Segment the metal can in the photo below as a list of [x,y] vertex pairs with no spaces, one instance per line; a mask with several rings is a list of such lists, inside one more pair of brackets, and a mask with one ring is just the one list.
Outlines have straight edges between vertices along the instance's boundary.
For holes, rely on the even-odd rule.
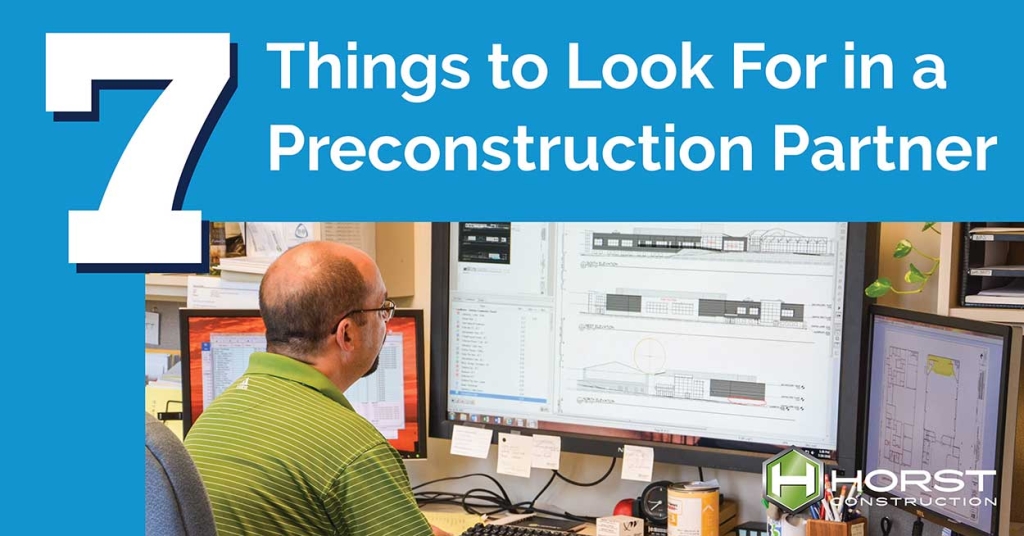
[[667,536],[718,536],[719,530],[719,490],[716,486],[700,482],[676,483],[667,489],[667,508],[668,512],[667,531]]

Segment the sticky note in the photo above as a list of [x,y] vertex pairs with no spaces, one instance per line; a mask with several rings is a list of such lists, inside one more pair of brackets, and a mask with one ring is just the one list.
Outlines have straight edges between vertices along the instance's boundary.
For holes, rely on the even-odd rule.
[[532,458],[532,467],[542,469],[558,470],[560,463],[560,450],[561,438],[557,436],[533,435]]
[[533,443],[533,437],[514,434],[500,433],[498,441],[498,459],[496,472],[500,474],[529,478],[531,474]]
[[653,448],[629,445],[625,445],[624,449],[621,479],[648,482],[652,481],[653,473],[654,452]]
[[493,436],[493,430],[456,425],[453,429],[450,452],[453,455],[487,459],[491,442]]

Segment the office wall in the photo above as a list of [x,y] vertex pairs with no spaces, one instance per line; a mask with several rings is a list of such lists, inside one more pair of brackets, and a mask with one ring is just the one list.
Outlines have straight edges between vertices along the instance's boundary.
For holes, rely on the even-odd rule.
[[148,299],[145,303],[145,308],[146,312],[155,312],[159,314],[159,341],[157,345],[146,344],[146,348],[154,349],[173,350],[180,350],[179,308],[184,306],[184,303],[176,302],[150,301]]
[[[888,223],[882,225],[879,248],[879,277],[887,277],[901,290],[912,289],[916,287],[905,282],[903,278],[912,261],[921,271],[929,271],[933,262],[915,252],[901,259],[894,258],[894,252],[897,245],[902,239],[907,239],[924,254],[934,257],[939,257],[940,243],[940,235],[932,231],[922,231],[924,223],[918,222]],[[890,293],[877,300],[880,304],[931,313],[937,312],[937,304],[938,282],[936,277],[925,285],[919,293],[909,294]]]

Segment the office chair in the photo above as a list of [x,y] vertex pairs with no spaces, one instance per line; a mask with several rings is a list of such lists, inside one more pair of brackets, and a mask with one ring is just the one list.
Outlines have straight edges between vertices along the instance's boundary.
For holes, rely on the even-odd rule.
[[146,412],[146,534],[152,536],[215,536],[216,532],[211,504],[197,469],[181,441],[162,423]]

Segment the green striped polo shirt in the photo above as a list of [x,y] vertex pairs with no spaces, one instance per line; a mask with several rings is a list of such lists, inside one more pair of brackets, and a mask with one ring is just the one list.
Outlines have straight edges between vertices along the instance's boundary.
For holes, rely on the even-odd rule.
[[416,505],[403,461],[378,430],[354,411],[342,392],[314,367],[284,356],[263,352],[252,354],[247,371],[206,408],[186,437],[185,444],[195,462],[209,494],[219,534],[313,534],[379,536],[431,536],[431,527]]

